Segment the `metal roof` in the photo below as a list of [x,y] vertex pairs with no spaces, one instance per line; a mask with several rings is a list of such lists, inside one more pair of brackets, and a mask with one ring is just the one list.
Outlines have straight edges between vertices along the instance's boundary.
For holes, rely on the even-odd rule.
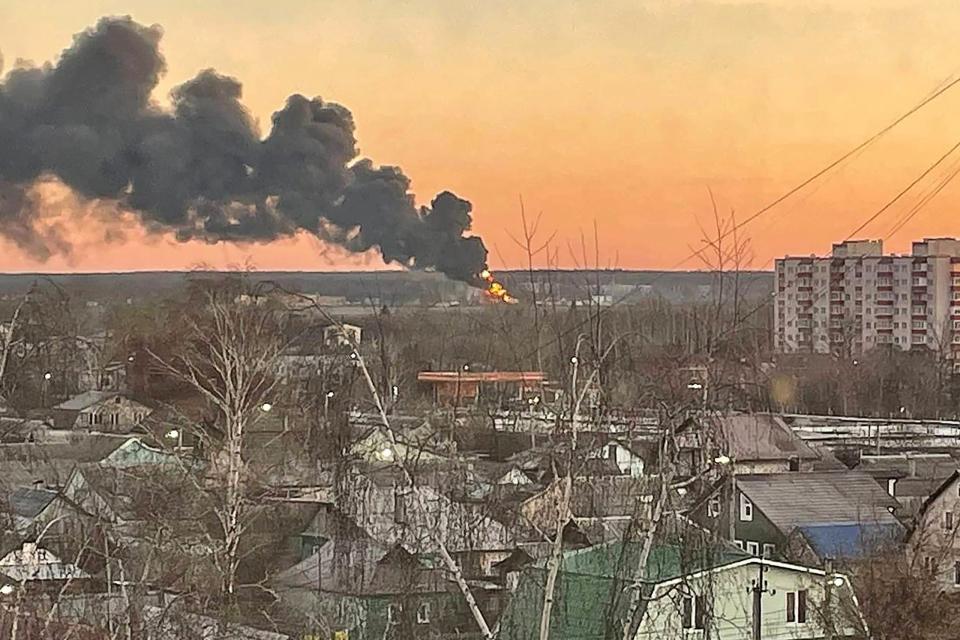
[[833,525],[859,523],[900,525],[888,509],[898,507],[899,503],[885,492],[873,478],[866,474],[850,471],[840,472],[797,472],[762,475],[736,476],[737,486],[771,522],[786,534],[799,527],[826,524]]
[[54,409],[70,411],[80,411],[117,396],[122,395],[118,392],[114,391],[88,391],[78,395],[58,405]]
[[455,382],[470,383],[474,382],[493,383],[541,383],[545,381],[545,373],[538,371],[496,371],[492,372],[454,371],[421,371],[417,377],[420,382]]
[[22,487],[12,492],[8,498],[9,504],[14,514],[27,518],[32,518],[40,514],[57,496],[57,492],[43,489],[38,489]]
[[819,458],[818,454],[797,436],[792,431],[779,417],[768,414],[734,414],[720,417],[719,424],[721,435],[727,447],[726,454],[735,460],[740,462],[774,460],[787,460],[791,458],[814,460]]
[[839,524],[806,526],[798,528],[814,551],[822,558],[837,558],[855,559],[868,555],[878,548],[895,541],[903,531],[899,525],[883,524],[876,525],[875,524]]

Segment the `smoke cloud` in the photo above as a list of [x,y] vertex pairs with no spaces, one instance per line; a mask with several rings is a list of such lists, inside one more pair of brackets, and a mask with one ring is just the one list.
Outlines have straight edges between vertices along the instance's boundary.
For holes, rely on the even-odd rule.
[[146,229],[158,233],[173,232],[179,240],[263,242],[305,231],[354,251],[378,250],[385,261],[416,269],[435,269],[452,278],[475,284],[486,263],[487,251],[480,237],[464,235],[471,227],[471,203],[447,191],[437,195],[428,207],[416,207],[408,178],[397,168],[358,158],[354,119],[345,106],[293,94],[273,117],[270,131],[264,138],[241,100],[241,82],[208,69],[171,91],[172,108],[160,109],[150,98],[166,66],[160,51],[161,27],[140,25],[128,17],[112,17],[77,35],[55,64],[38,67],[14,66],[0,82],[0,233],[40,259],[69,250],[69,239],[41,227],[37,208],[28,196],[33,183],[54,176],[86,199],[109,199],[134,212]]

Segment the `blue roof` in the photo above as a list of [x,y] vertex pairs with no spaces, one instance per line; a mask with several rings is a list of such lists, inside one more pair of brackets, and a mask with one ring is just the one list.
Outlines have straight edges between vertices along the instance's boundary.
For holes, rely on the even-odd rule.
[[868,554],[879,546],[896,541],[903,532],[902,527],[898,524],[835,523],[803,526],[798,528],[816,553],[822,558],[858,558]]

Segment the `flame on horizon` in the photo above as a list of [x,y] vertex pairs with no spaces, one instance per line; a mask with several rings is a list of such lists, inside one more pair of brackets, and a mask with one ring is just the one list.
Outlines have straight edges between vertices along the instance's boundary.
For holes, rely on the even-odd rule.
[[501,302],[509,304],[515,304],[520,301],[510,294],[506,289],[503,284],[498,281],[489,270],[485,269],[478,275],[486,284],[484,291],[486,296],[491,300],[497,302]]

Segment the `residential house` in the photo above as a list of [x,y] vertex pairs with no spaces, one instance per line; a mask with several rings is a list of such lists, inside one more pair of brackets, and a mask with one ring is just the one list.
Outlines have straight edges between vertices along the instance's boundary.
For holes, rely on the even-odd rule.
[[[570,504],[561,518],[565,522],[573,522],[579,530],[583,532],[591,542],[596,543],[622,538],[633,522],[650,518],[656,484],[647,479],[628,476],[613,475],[601,476],[573,477]],[[520,508],[524,521],[539,530],[553,531],[558,520],[557,510],[562,502],[564,480],[559,478],[542,491],[524,501]]]
[[645,467],[644,453],[641,447],[627,439],[609,438],[604,440],[592,451],[587,454],[587,459],[609,460],[614,464],[621,474],[638,477],[643,475]]
[[[757,622],[761,638],[815,639],[856,637],[863,627],[850,584],[844,576],[798,565],[763,560],[723,546],[701,546],[689,549],[675,545],[655,545],[651,550],[641,580],[635,579],[642,543],[615,542],[564,552],[557,584],[551,622],[551,637],[578,640],[602,637],[623,637],[634,594],[642,599],[636,640],[738,639],[748,637]],[[513,595],[499,622],[501,640],[522,640],[537,637],[544,596],[545,561],[539,561],[520,569]],[[767,589],[757,595],[752,590],[760,576]]]
[[718,460],[725,461],[738,474],[756,474],[811,470],[821,456],[798,436],[777,415],[762,413],[746,414],[728,414],[717,417],[707,417],[696,420],[695,424],[681,430],[680,441],[685,450],[684,457],[685,471],[692,475],[700,472]]
[[926,499],[944,483],[960,466],[960,462],[949,453],[906,452],[904,453],[872,455],[862,454],[856,469],[868,474],[884,487],[889,494],[897,499],[901,506],[900,517],[911,518],[916,516]]
[[34,597],[41,593],[54,593],[82,591],[91,587],[92,580],[91,576],[75,565],[60,559],[45,545],[40,545],[35,542],[24,542],[0,558],[0,584],[8,585],[14,590],[22,588]]
[[116,391],[88,391],[72,398],[58,405],[53,408],[54,426],[59,429],[82,429],[118,433],[128,433],[150,413],[150,408]]
[[935,577],[943,589],[960,593],[960,529],[960,471],[954,471],[923,503],[917,515],[917,522],[910,535],[907,548],[916,564]]
[[729,477],[717,483],[690,509],[690,516],[701,525],[728,539],[752,555],[801,561],[806,564],[819,564],[837,560],[855,560],[869,554],[879,546],[901,540],[905,529],[892,513],[899,504],[872,479],[864,473],[846,472],[814,472],[732,476],[736,492],[731,496]]
[[[436,555],[412,554],[401,546],[389,546],[378,543],[361,532],[344,530],[341,536],[325,541],[316,552],[294,566],[271,578],[271,586],[283,602],[311,618],[325,620],[336,637],[355,638],[405,638],[452,637],[474,629],[474,623],[459,590]],[[486,591],[496,591],[496,585],[473,582],[476,598],[488,615],[495,616],[498,612],[487,609]]]
[[460,477],[460,471],[445,465],[425,465],[414,472],[418,482],[410,486],[405,473],[393,466],[351,472],[343,487],[339,508],[376,541],[387,546],[400,545],[414,553],[436,552],[436,540],[443,540],[450,552],[468,554],[491,554],[499,559],[504,550],[512,550],[512,536],[507,526],[492,517],[485,505],[454,498],[454,489],[463,489],[452,479]]

